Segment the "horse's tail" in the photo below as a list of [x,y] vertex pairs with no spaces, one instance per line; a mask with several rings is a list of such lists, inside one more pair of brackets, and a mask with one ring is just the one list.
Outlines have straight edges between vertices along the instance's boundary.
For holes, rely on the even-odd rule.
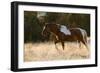
[[87,38],[87,32],[83,29],[81,29],[79,28],[81,32],[82,36],[82,41],[84,45],[88,48],[88,46],[87,43],[88,45]]
[[84,31],[84,39],[87,45],[87,34],[85,30]]
[[87,43],[87,33],[84,29],[78,28],[80,31],[82,35],[82,40],[83,38],[84,43]]
[[84,29],[84,34],[83,38],[85,43],[85,45],[88,49],[88,44],[87,46],[88,42],[87,37],[87,33]]

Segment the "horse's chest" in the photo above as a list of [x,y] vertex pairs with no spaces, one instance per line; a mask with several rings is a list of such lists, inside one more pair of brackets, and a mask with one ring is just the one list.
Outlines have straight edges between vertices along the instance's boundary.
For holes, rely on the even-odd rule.
[[52,32],[51,33],[55,38],[56,40],[60,40],[59,39],[58,35]]

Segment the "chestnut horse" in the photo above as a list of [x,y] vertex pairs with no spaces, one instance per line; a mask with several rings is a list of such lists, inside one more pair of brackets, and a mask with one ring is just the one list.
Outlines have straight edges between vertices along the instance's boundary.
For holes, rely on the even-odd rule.
[[[49,33],[53,34],[55,37],[54,44],[55,42],[55,46],[57,49],[56,44],[59,42],[61,42],[63,50],[64,50],[64,42],[67,41],[78,41],[76,42],[80,43],[80,47],[81,46],[81,42],[87,47],[85,48],[89,48],[87,46],[87,34],[85,30],[80,28],[71,28],[66,30],[69,30],[71,34],[69,34],[67,35],[60,31],[60,29],[62,25],[57,24],[53,23],[45,23],[45,26],[43,28],[42,35],[45,36]],[[66,25],[65,27],[67,28]],[[63,26],[64,26],[64,25],[63,24]]]

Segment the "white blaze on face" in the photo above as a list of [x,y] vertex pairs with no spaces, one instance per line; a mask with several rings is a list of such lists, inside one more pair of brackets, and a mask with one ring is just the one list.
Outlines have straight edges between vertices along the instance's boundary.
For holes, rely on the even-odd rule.
[[45,29],[45,27],[42,28]]
[[66,35],[71,35],[70,29],[69,31],[66,26],[62,25],[61,26],[60,31]]

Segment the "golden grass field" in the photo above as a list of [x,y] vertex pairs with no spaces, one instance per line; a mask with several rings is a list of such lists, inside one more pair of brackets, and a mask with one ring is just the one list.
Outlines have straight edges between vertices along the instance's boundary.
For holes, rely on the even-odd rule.
[[42,61],[57,60],[71,60],[75,59],[73,60],[80,59],[85,59],[89,58],[90,52],[90,45],[88,42],[88,49],[82,44],[81,48],[79,48],[79,44],[75,43],[70,43],[66,42],[65,44],[65,48],[63,51],[61,44],[59,43],[57,44],[58,50],[55,48],[55,44],[52,42],[41,42],[39,43],[25,43],[24,46],[24,60],[25,62],[36,61]]

